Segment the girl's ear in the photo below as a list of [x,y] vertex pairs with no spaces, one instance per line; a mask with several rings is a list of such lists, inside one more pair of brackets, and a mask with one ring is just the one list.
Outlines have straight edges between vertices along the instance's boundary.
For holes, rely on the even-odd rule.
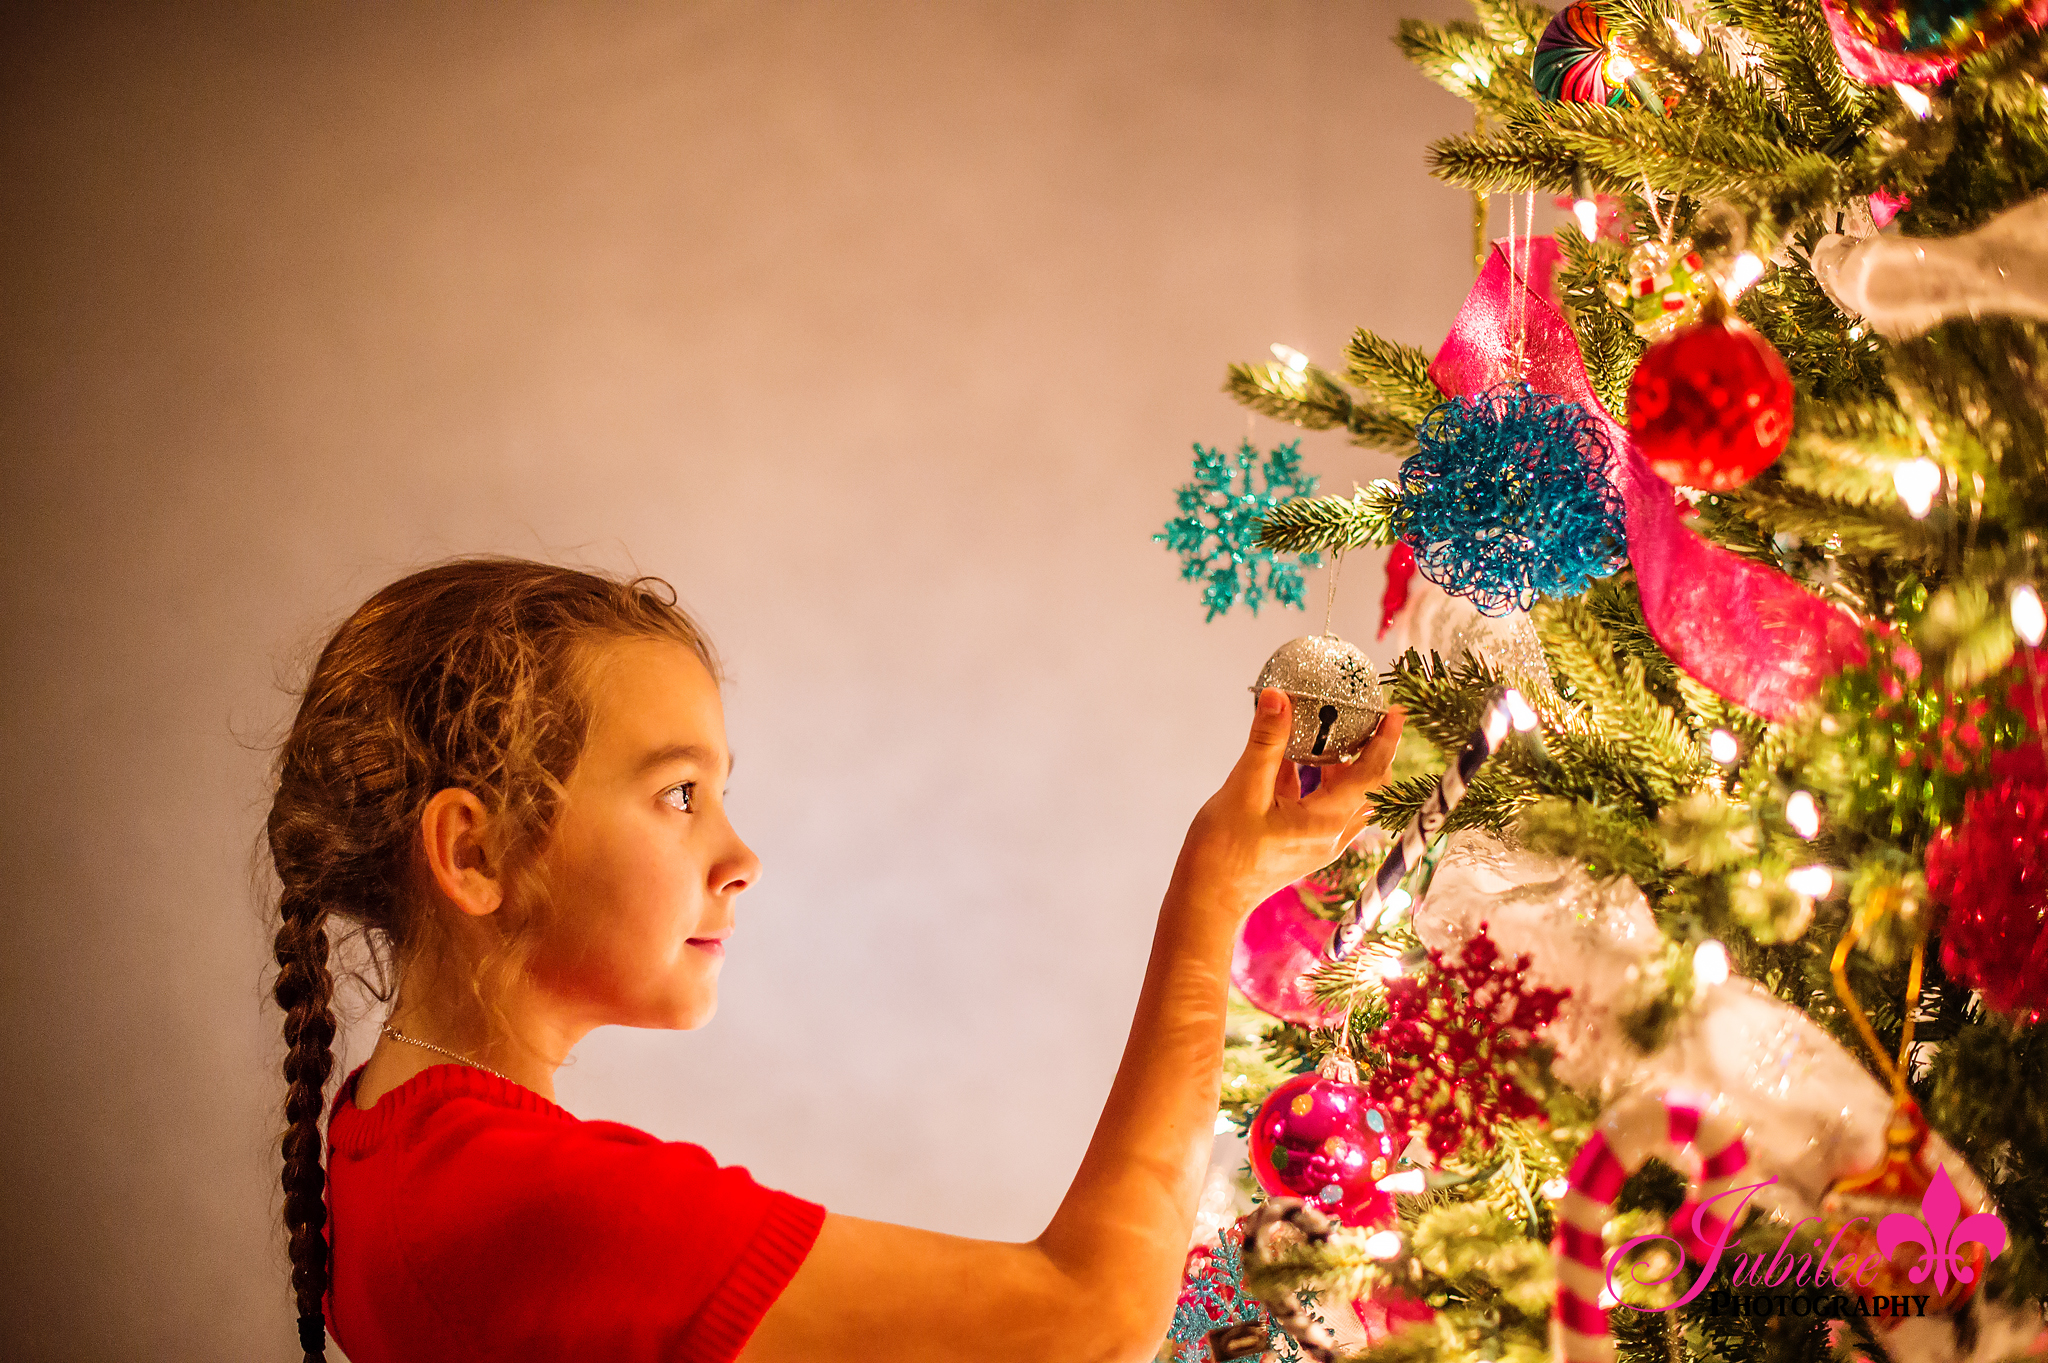
[[442,895],[461,912],[474,918],[489,914],[501,907],[504,897],[498,869],[487,850],[488,812],[479,798],[467,790],[447,788],[432,795],[421,815],[422,848],[430,875]]

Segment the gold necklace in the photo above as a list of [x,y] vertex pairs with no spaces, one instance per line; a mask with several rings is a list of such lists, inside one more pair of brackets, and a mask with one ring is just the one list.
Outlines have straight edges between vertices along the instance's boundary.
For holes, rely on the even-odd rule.
[[397,1041],[445,1056],[462,1064],[467,1065],[493,1075],[508,1083],[517,1083],[507,1076],[496,1070],[438,1045],[409,1036],[401,1032],[387,1021],[381,1028],[382,1035]]

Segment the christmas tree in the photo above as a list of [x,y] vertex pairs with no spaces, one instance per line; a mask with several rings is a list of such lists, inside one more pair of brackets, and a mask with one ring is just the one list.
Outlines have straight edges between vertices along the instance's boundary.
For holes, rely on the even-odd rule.
[[[1228,1059],[1222,1114],[1249,1137],[1256,1188],[1219,1186],[1167,1357],[1356,1357],[1371,1360],[1951,1360],[2048,1355],[2048,737],[2044,737],[2041,580],[2048,561],[2048,2],[2023,0],[1594,0],[1554,13],[1527,0],[1475,0],[1473,22],[1401,24],[1397,41],[1423,74],[1474,105],[1476,129],[1429,149],[1436,177],[1477,197],[1510,195],[1511,236],[1481,251],[1474,292],[1436,355],[1359,330],[1338,374],[1293,353],[1229,368],[1228,390],[1266,417],[1403,456],[1402,476],[1340,496],[1269,497],[1217,475],[1187,491],[1167,538],[1205,579],[1212,614],[1263,566],[1281,604],[1299,603],[1289,558],[1389,549],[1391,667],[1381,681],[1409,725],[1376,822],[1410,838],[1397,890],[1375,875],[1390,842],[1365,845],[1253,913],[1236,967],[1248,998]],[[1490,734],[1448,819],[1412,825],[1480,729]],[[1553,235],[1530,226],[1554,198],[1572,213]],[[1291,448],[1266,485],[1300,478]],[[1205,514],[1230,542],[1204,553]]]

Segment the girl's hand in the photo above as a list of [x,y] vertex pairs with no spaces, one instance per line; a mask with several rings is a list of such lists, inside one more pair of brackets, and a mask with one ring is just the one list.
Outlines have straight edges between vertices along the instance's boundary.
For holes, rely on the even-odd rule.
[[1403,711],[1391,707],[1367,747],[1348,764],[1324,766],[1321,786],[1303,797],[1297,766],[1283,757],[1291,729],[1291,702],[1284,692],[1268,687],[1260,692],[1247,746],[1230,775],[1193,820],[1181,858],[1181,869],[1226,890],[1242,911],[1286,885],[1331,863],[1369,823],[1369,793],[1384,785],[1404,721]]

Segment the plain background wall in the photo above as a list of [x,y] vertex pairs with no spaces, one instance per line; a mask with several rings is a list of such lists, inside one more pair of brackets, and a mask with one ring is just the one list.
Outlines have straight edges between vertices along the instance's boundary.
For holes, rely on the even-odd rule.
[[[692,1141],[830,1208],[981,1236],[1029,1238],[1052,1211],[1083,1147],[1124,1037],[1158,898],[1186,822],[1240,747],[1248,684],[1270,649],[1320,620],[1285,611],[1204,624],[1195,589],[1149,536],[1167,518],[1193,442],[1287,439],[1218,393],[1224,364],[1284,339],[1335,367],[1355,324],[1434,348],[1470,281],[1469,199],[1425,177],[1425,142],[1466,126],[1467,110],[1405,66],[1389,40],[1401,12],[1451,17],[1451,0],[1041,0],[1037,3],[221,4],[17,8],[2,35],[4,598],[0,852],[0,1352],[12,1359],[260,1360],[291,1352],[272,1148],[281,1093],[263,904],[251,882],[268,753],[309,650],[366,593],[410,567],[459,551],[508,551],[667,575],[728,657],[735,816],[768,868],[742,905],[718,1020],[703,1034],[595,1034],[560,1078],[568,1107]],[[1308,463],[1339,491],[1392,468],[1327,434],[1307,438]],[[1378,613],[1378,563],[1349,571],[1337,626],[1369,647]]]

